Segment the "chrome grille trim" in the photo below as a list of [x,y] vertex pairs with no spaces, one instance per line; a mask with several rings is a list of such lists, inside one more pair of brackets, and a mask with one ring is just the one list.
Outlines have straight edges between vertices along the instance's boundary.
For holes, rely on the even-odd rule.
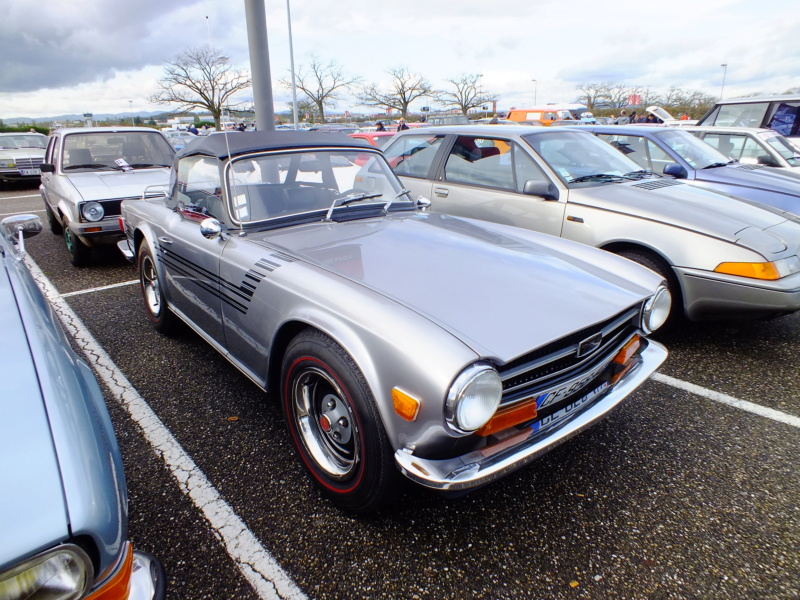
[[30,157],[26,158],[13,159],[17,168],[20,169],[39,168],[42,163],[44,159],[40,157]]
[[652,190],[667,187],[678,185],[683,185],[682,182],[670,179],[661,179],[655,180],[647,181],[635,184],[631,186],[648,190]]

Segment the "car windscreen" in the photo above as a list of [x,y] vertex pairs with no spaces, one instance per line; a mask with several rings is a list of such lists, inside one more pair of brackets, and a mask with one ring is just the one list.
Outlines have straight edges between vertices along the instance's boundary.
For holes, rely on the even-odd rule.
[[693,169],[701,169],[728,164],[731,159],[687,131],[670,130],[659,131],[655,136],[686,161]]
[[235,159],[226,171],[230,202],[230,211],[236,221],[242,224],[276,218],[289,218],[318,211],[329,211],[332,206],[379,204],[381,208],[390,203],[407,207],[411,200],[381,155],[375,152],[343,149],[320,150],[256,154]]
[[640,167],[608,144],[588,133],[564,130],[554,131],[550,130],[546,133],[538,134],[528,134],[521,136],[560,177],[567,184],[579,183],[595,176],[599,182],[604,175],[610,179],[641,171]]
[[170,143],[158,132],[121,131],[74,133],[65,136],[62,152],[62,171],[124,170],[129,169],[167,167],[171,166],[175,152]]
[[776,133],[760,133],[761,139],[793,166],[800,166],[800,148],[794,146],[791,142],[781,135]]
[[5,149],[38,148],[44,149],[47,145],[47,138],[41,135],[2,135],[0,138],[0,148]]

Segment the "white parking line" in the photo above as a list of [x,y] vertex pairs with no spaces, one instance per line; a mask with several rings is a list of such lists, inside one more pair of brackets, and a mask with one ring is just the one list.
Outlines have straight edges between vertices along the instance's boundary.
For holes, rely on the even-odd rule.
[[0,198],[5,199],[17,199],[26,198],[37,197],[41,197],[41,195],[39,194],[27,194],[29,195],[13,196],[0,196]]
[[789,425],[800,429],[800,418],[783,412],[729,396],[709,389],[662,374],[656,373],[650,378],[654,380],[691,393],[717,402]]
[[25,260],[39,286],[47,297],[66,330],[73,337],[96,374],[108,387],[114,399],[118,401],[141,430],[145,438],[167,465],[183,493],[188,496],[204,516],[234,562],[262,599],[267,600],[306,600],[306,596],[293,581],[218,492],[98,343],[39,268],[29,255]]
[[61,294],[60,297],[65,298],[85,294],[117,288],[132,285],[138,284],[140,280],[132,280],[124,282],[105,286],[96,287],[78,291]]
[[21,214],[42,213],[44,213],[45,209],[39,209],[41,210],[23,211],[19,211],[8,213],[0,213],[0,217],[4,217],[9,216]]

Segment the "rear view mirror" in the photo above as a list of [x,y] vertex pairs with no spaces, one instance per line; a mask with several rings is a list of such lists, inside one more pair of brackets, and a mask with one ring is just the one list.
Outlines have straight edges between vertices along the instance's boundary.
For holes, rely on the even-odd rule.
[[55,172],[55,168],[54,164],[48,163],[44,163],[40,165],[40,171],[43,173],[53,173]]
[[537,180],[527,180],[523,188],[523,194],[542,197],[546,200],[558,200],[559,195],[558,190],[552,182]]
[[688,174],[685,168],[678,164],[673,163],[673,164],[666,165],[663,169],[663,173],[666,175],[670,175],[676,178],[681,179],[687,178]]

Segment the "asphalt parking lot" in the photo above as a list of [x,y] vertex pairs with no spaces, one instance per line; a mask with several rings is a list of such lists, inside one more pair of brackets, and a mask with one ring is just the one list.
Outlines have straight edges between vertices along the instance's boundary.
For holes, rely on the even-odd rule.
[[[159,557],[166,567],[169,599],[356,598],[427,599],[684,599],[800,598],[800,394],[799,369],[800,313],[770,321],[691,325],[659,338],[671,352],[658,377],[645,385],[608,419],[514,475],[459,499],[446,499],[410,486],[391,512],[367,518],[344,515],[316,493],[293,454],[278,406],[187,328],[168,339],[152,330],[142,307],[134,269],[112,248],[97,254],[95,265],[80,270],[70,265],[61,239],[47,230],[26,242],[30,256],[57,293],[57,300],[77,315],[78,347],[88,348],[90,360],[105,373],[105,393],[123,455],[130,497],[130,530],[134,545]],[[0,218],[24,211],[44,215],[36,187],[15,186],[0,193]],[[87,342],[81,323],[98,344]]]

